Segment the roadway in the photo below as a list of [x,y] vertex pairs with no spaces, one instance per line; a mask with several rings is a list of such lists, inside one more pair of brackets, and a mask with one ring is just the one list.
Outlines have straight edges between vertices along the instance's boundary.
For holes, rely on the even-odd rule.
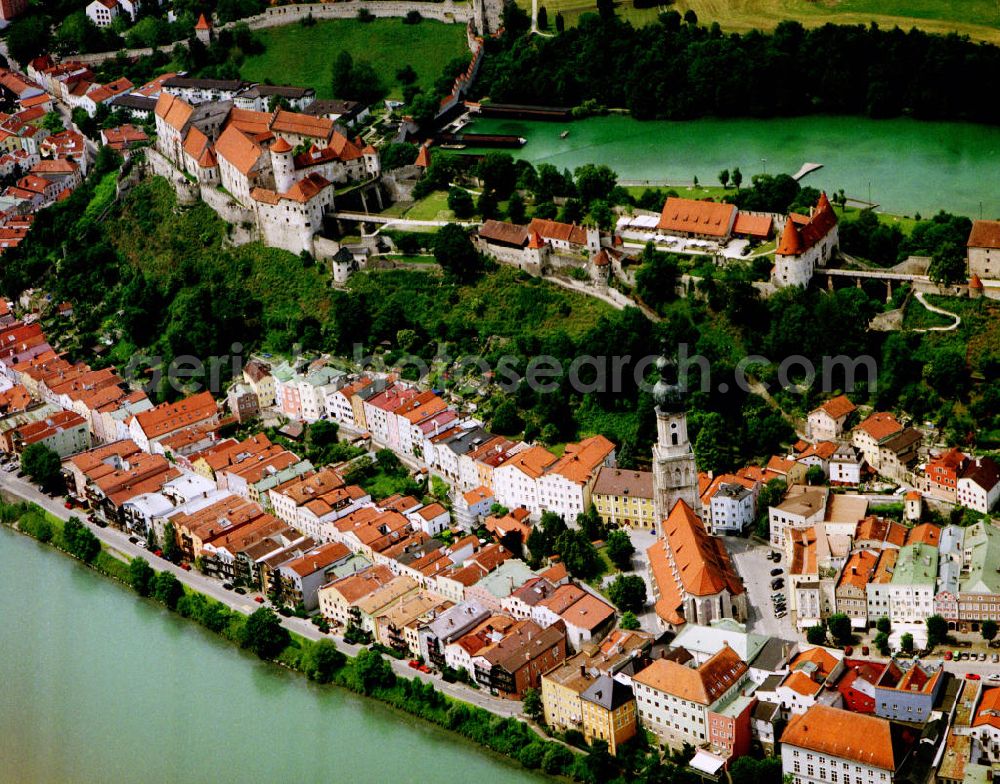
[[[174,574],[182,583],[239,612],[249,614],[265,604],[258,603],[254,598],[262,595],[258,592],[242,595],[223,588],[222,583],[195,570],[189,571],[154,555],[138,544],[130,543],[128,534],[110,527],[102,528],[89,523],[81,510],[67,510],[59,497],[54,499],[46,495],[30,482],[15,475],[16,467],[12,470],[0,470],[0,491],[38,505],[64,521],[75,515],[92,531],[112,555],[126,561],[136,557],[144,557],[156,569]],[[408,666],[407,661],[386,657],[398,675],[405,677],[416,677],[434,684],[437,689],[450,696],[504,717],[522,717],[521,702],[494,697],[486,692],[474,690],[461,684],[444,682],[439,676],[423,673]],[[338,649],[351,656],[356,656],[363,646],[349,644],[336,634],[322,632],[306,619],[279,616],[283,626],[295,633],[310,640],[329,638],[336,642]]]

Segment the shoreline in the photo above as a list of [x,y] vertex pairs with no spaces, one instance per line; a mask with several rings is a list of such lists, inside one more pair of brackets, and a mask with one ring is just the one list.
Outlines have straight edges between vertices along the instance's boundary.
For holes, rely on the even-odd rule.
[[[398,716],[415,718],[438,730],[475,747],[480,752],[550,780],[565,779],[565,775],[553,775],[523,764],[516,753],[530,744],[571,749],[574,760],[581,751],[560,741],[543,737],[535,727],[518,718],[505,717],[442,692],[433,684],[415,676],[411,679],[395,674],[391,686],[379,686],[366,691],[351,680],[358,657],[344,651],[342,642],[336,649],[344,658],[343,664],[333,672],[329,680],[319,680],[310,676],[302,665],[317,643],[288,628],[289,644],[274,658],[257,657],[262,661],[319,686],[341,689],[358,697],[372,699]],[[81,566],[129,589],[131,593],[183,620],[190,622],[219,641],[254,656],[223,631],[214,631],[196,618],[169,607],[152,596],[142,596],[122,577],[98,563],[102,555],[127,567],[129,561],[119,557],[124,554],[113,552],[103,542],[99,555],[90,562],[76,556],[52,540],[44,541],[21,526],[21,516],[32,512],[40,514],[52,525],[56,520],[61,527],[63,522],[39,505],[27,500],[20,501],[25,507],[13,521],[6,519],[8,511],[17,506],[5,498],[20,498],[8,488],[3,488],[0,498],[0,510],[5,514],[0,524],[15,533],[30,539],[75,561]],[[467,723],[482,720],[488,729],[480,740],[461,731],[462,723],[452,726],[448,719],[456,707],[455,715],[464,715]],[[513,740],[507,734],[521,735],[522,745],[510,745],[510,753],[491,746],[489,741]],[[221,603],[188,585],[184,585],[185,596],[199,596],[207,602]],[[393,657],[378,655],[391,671]],[[238,608],[226,607],[243,618],[249,617]]]

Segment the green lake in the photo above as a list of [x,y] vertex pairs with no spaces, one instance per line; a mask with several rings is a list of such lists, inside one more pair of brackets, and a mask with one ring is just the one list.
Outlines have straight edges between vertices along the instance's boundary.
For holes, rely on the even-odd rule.
[[926,217],[940,209],[975,217],[1000,218],[1000,127],[958,123],[920,122],[908,119],[872,120],[866,118],[813,116],[777,119],[706,119],[684,122],[638,121],[621,114],[568,122],[475,120],[469,132],[516,134],[529,140],[515,155],[535,163],[549,163],[563,169],[590,162],[609,165],[628,185],[643,182],[691,183],[696,175],[702,185],[718,185],[719,170],[740,167],[746,183],[755,172],[795,174],[804,163],[822,163],[825,167],[805,177],[801,184],[834,191],[841,189],[850,197],[877,202],[882,211],[912,215],[917,211]]
[[543,781],[514,764],[494,757],[452,735],[343,690],[319,687],[296,675],[260,661],[32,540],[0,527],[0,781],[11,782],[311,782],[363,784],[407,783],[462,784],[472,781],[524,784]]

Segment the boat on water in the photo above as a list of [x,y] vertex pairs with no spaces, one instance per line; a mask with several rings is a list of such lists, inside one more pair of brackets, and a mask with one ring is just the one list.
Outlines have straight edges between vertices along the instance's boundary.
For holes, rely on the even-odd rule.
[[564,130],[564,131],[560,133],[560,138],[564,138],[568,137],[569,133],[569,130]]

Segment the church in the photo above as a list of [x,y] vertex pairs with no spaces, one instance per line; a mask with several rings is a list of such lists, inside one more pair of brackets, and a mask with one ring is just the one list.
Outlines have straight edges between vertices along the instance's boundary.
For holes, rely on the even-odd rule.
[[707,625],[716,619],[731,618],[741,622],[747,619],[747,600],[745,588],[732,563],[722,540],[709,534],[695,510],[700,509],[695,455],[688,436],[685,385],[678,377],[676,361],[661,357],[656,364],[661,376],[653,391],[657,421],[657,441],[653,449],[654,501],[656,512],[658,541],[646,551],[658,623],[662,628],[676,630],[688,623]]

